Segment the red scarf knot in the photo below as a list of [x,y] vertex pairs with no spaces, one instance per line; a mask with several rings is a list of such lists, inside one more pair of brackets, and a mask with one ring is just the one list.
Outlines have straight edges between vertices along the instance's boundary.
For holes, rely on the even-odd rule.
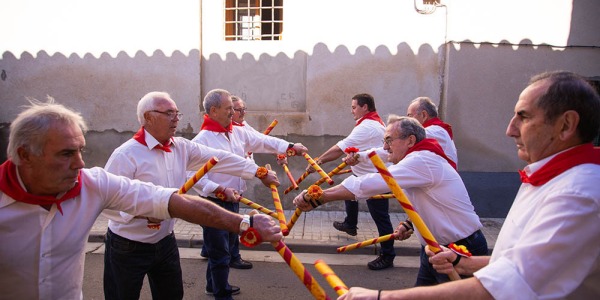
[[[145,130],[143,126],[134,134],[133,139],[145,146],[148,146],[145,139]],[[167,152],[173,152],[170,148],[173,143],[173,142],[172,138],[167,145],[164,145],[160,144],[160,143],[153,147],[153,149],[158,149]]]

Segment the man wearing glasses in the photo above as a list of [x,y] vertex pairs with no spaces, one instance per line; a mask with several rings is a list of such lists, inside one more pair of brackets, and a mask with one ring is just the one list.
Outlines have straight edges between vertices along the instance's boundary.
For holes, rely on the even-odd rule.
[[[389,170],[438,242],[444,245],[452,243],[465,246],[474,255],[487,255],[488,251],[487,242],[481,230],[482,226],[478,216],[475,212],[464,184],[451,160],[446,156],[436,139],[426,138],[425,128],[415,119],[410,117],[400,117],[386,127],[382,151],[377,151],[381,158],[392,163]],[[339,185],[323,191],[322,197],[318,200],[322,203],[344,199],[364,200],[375,195],[389,192],[389,188],[378,172],[357,177],[353,176],[347,178]],[[447,275],[438,273],[433,269],[423,248],[426,244],[420,234],[416,232],[422,244],[420,267],[415,285],[420,286],[435,285],[449,280]],[[304,190],[293,201],[296,206],[305,212],[314,209]],[[412,232],[411,222],[402,222],[396,229],[401,240],[409,237]],[[346,162],[351,165],[357,163],[353,156],[346,156]],[[358,160],[362,161],[369,160],[365,152],[360,152]]]
[[[162,92],[149,92],[138,102],[137,115],[141,127],[137,133],[114,151],[106,164],[105,169],[111,173],[169,188],[179,188],[186,182],[187,170],[197,170],[213,157],[217,157],[219,161],[210,171],[234,175],[247,179],[253,178],[258,168],[254,162],[225,151],[213,149],[193,142],[182,137],[174,137],[181,114],[169,94]],[[161,220],[130,215],[124,212],[104,210],[104,214],[110,217],[105,241],[106,247],[105,254],[104,291],[106,299],[138,299],[145,275],[148,275],[153,299],[183,299],[183,284],[177,244],[173,231],[175,219]],[[278,180],[275,175],[269,174],[261,181],[267,185]]]

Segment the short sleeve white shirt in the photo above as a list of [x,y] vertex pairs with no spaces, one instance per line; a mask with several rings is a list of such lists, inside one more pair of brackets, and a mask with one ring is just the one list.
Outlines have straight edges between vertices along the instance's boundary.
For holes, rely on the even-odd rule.
[[[349,135],[345,138],[339,141],[336,145],[343,151],[349,147],[355,147],[362,151],[373,148],[382,146],[385,132],[385,127],[377,121],[369,119],[364,119],[359,125],[355,126]],[[359,176],[376,172],[375,168],[371,162],[360,162],[356,165],[351,167],[353,174]]]

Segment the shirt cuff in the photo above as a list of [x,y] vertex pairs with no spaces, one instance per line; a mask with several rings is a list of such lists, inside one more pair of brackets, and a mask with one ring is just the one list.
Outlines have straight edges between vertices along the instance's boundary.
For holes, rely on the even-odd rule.
[[355,201],[360,200],[366,200],[370,198],[367,196],[361,195],[361,190],[360,183],[361,183],[355,176],[351,176],[347,178],[341,183],[348,191],[350,191],[355,197]]

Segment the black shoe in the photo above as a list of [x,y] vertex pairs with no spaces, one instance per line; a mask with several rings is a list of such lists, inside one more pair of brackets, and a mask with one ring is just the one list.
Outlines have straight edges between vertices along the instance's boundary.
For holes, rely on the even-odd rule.
[[[236,295],[240,293],[240,287],[236,286],[230,285],[231,291],[231,295]],[[205,294],[209,295],[213,295],[213,291],[206,287],[205,292]]]
[[208,254],[204,252],[201,252],[200,257],[201,260],[208,260]]
[[334,221],[333,226],[336,229],[340,231],[346,232],[348,234],[352,236],[356,236],[357,234],[357,227],[352,228],[351,226],[344,222],[342,222]]
[[368,263],[368,268],[372,270],[381,270],[386,268],[393,267],[393,262],[394,258],[392,257],[387,257],[383,255],[379,255],[376,259]]
[[230,262],[229,266],[230,268],[239,269],[251,269],[253,266],[251,262],[243,260],[241,257],[240,259],[233,261]]

